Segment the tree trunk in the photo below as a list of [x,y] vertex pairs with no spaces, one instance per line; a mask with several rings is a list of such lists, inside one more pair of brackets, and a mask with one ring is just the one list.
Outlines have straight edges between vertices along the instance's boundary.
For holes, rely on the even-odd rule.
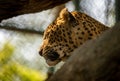
[[58,70],[49,80],[46,81],[120,81],[120,43],[119,45],[120,41],[120,23],[114,27],[110,29],[104,33],[98,38],[94,40],[89,41],[84,44],[72,53],[72,55],[67,61],[61,68],[62,69]]
[[69,0],[0,0],[0,23],[1,21],[1,20],[9,18],[15,16],[23,14],[34,13],[35,12],[39,12],[43,10],[49,9],[61,4],[68,2],[66,1],[71,1]]
[[80,9],[80,1],[82,0],[73,0],[73,1],[75,8],[76,11],[80,11],[81,7]]
[[120,0],[115,0],[115,6],[116,18],[116,22],[120,21],[120,6],[119,2],[120,4]]

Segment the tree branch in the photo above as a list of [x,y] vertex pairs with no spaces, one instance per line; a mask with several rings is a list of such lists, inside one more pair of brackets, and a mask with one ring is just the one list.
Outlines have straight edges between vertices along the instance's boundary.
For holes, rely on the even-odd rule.
[[59,70],[48,80],[46,81],[120,81],[120,43],[119,45],[120,41],[120,23],[114,27],[111,29],[110,29],[103,34],[98,38],[96,40],[92,40],[87,42],[80,47],[72,53],[72,55],[62,67],[60,70]]
[[22,29],[15,27],[2,26],[0,26],[0,29],[4,29],[8,30],[21,32],[24,33],[29,33],[36,34],[43,35],[43,32],[34,30],[28,29]]
[[1,21],[1,20],[9,18],[15,16],[23,14],[33,13],[42,11],[43,10],[49,9],[54,7],[65,3],[71,0],[1,0],[0,3],[0,23]]

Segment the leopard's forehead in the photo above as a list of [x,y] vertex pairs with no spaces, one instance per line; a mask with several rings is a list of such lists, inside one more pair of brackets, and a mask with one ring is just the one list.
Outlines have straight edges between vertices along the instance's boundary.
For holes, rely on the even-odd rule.
[[66,28],[66,25],[62,25],[64,24],[60,25],[55,25],[54,28],[49,29],[46,31],[45,31],[44,35],[44,39],[42,40],[48,40],[50,44],[52,44],[56,42],[57,43],[63,42],[67,42],[67,38],[69,41],[68,37],[69,39],[72,32],[70,29],[71,28]]

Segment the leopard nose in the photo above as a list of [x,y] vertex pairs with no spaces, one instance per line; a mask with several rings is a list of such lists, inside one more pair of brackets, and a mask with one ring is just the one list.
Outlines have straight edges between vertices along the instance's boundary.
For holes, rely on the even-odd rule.
[[42,57],[42,53],[43,49],[42,48],[39,52],[39,56],[40,54]]

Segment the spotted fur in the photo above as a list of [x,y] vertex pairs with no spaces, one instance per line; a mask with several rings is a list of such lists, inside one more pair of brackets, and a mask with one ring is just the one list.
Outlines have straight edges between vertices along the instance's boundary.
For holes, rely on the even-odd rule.
[[73,51],[81,45],[88,40],[93,39],[94,39],[99,36],[102,32],[110,28],[106,26],[89,16],[83,13],[75,11],[71,12],[69,12],[65,7],[60,13],[59,17],[52,23],[50,24],[46,30],[45,30],[43,39],[43,43],[40,49],[39,54],[45,58],[48,65],[55,65],[61,61],[63,61],[67,59]]

